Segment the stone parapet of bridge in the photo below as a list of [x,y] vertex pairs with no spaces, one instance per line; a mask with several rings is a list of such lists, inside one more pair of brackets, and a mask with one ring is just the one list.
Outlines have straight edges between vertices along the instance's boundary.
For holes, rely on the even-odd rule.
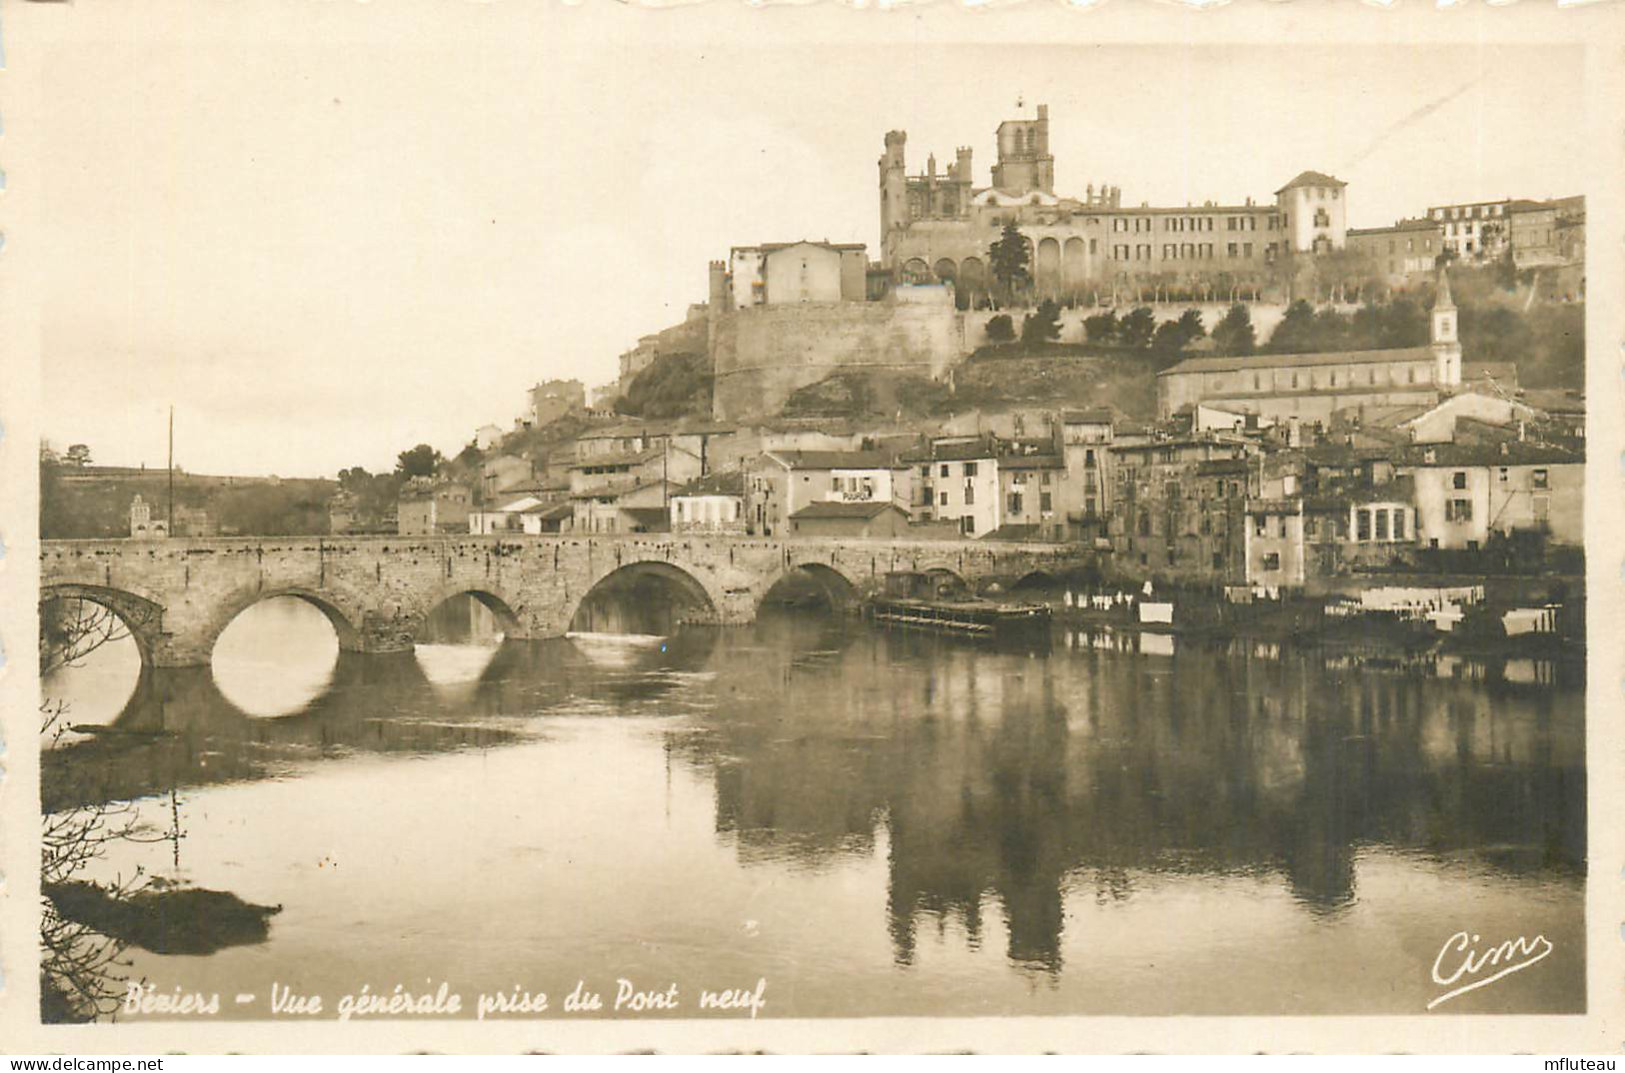
[[1093,561],[1093,552],[1079,545],[936,540],[780,539],[684,534],[650,535],[311,537],[72,541],[46,541],[41,544],[41,601],[79,597],[109,607],[126,622],[146,663],[156,666],[206,665],[220,632],[244,609],[272,596],[296,596],[323,610],[346,651],[379,653],[410,650],[431,611],[453,595],[469,594],[493,610],[507,637],[544,638],[565,634],[582,601],[596,586],[622,571],[661,576],[686,589],[714,622],[749,623],[772,586],[798,570],[863,595],[877,591],[892,572],[949,572],[974,587],[996,580],[1007,584],[1032,573],[1058,574]]

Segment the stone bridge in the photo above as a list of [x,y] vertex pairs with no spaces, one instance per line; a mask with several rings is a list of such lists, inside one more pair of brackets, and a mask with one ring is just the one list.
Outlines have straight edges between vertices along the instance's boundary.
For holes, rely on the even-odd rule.
[[379,653],[409,650],[431,611],[455,595],[470,594],[493,611],[507,637],[544,639],[565,633],[587,595],[610,579],[659,578],[698,612],[696,618],[726,624],[749,623],[773,586],[792,576],[815,581],[838,602],[878,591],[889,572],[950,573],[976,589],[997,582],[1009,585],[1033,574],[1056,575],[1091,564],[1094,553],[1078,545],[915,540],[790,539],[656,534],[640,536],[515,537],[511,536],[329,537],[73,541],[45,541],[41,548],[41,602],[78,597],[109,608],[125,621],[147,665],[165,667],[207,665],[217,636],[247,607],[274,596],[298,596],[324,611],[345,651]]

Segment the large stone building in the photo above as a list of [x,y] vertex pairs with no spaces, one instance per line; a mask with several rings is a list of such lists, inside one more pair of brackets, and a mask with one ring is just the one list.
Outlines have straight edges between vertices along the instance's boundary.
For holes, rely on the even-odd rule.
[[553,379],[536,384],[530,390],[530,408],[533,427],[542,428],[572,413],[579,413],[586,408],[586,397],[584,385],[578,379]]
[[864,244],[803,241],[732,248],[730,252],[728,298],[732,308],[741,309],[759,305],[819,302],[862,301],[866,298],[868,261]]
[[1438,257],[1444,249],[1444,227],[1437,219],[1403,219],[1392,225],[1384,227],[1349,229],[1346,233],[1347,247],[1365,257],[1390,285],[1399,285],[1436,271]]
[[1446,275],[1441,274],[1439,291],[1431,315],[1431,342],[1428,346],[1352,352],[1260,355],[1188,359],[1158,374],[1158,414],[1165,418],[1188,408],[1207,406],[1241,414],[1327,422],[1335,411],[1368,408],[1430,406],[1462,384],[1461,346],[1457,329],[1457,312]]
[[1445,248],[1464,262],[1479,262],[1493,260],[1501,256],[1508,247],[1511,237],[1509,224],[1513,202],[1509,197],[1497,200],[1434,206],[1428,208],[1428,217],[1443,226]]
[[1015,222],[1033,244],[1034,289],[1042,296],[1063,296],[1114,282],[1155,275],[1188,282],[1261,278],[1292,253],[1328,252],[1345,245],[1345,182],[1307,170],[1278,190],[1273,201],[1174,207],[1123,206],[1118,186],[1088,184],[1081,198],[1056,195],[1047,106],[1040,105],[1035,120],[1011,120],[1000,124],[991,186],[977,187],[973,181],[971,148],[959,147],[954,163],[940,176],[932,155],[923,174],[909,176],[906,169],[906,132],[889,131],[879,166],[882,264],[905,282],[955,282],[961,303],[975,304],[989,287],[988,247],[1004,222]]

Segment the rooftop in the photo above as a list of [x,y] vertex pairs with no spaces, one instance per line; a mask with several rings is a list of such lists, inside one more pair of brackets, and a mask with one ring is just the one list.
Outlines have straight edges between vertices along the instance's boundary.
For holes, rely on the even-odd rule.
[[1305,187],[1328,187],[1339,188],[1346,187],[1346,183],[1326,174],[1307,169],[1274,193],[1278,194],[1292,188]]
[[1441,222],[1425,218],[1409,218],[1399,220],[1390,225],[1366,228],[1348,228],[1346,234],[1350,236],[1356,236],[1382,234],[1394,232],[1415,231],[1425,230],[1436,231],[1442,227]]
[[1254,355],[1187,359],[1158,374],[1162,376],[1185,373],[1205,373],[1239,371],[1253,369],[1407,362],[1431,362],[1434,354],[1429,346],[1380,350],[1287,354],[1258,354]]
[[676,496],[714,496],[725,495],[740,496],[744,494],[745,484],[744,475],[735,469],[730,471],[714,472],[691,480],[672,493]]
[[873,518],[888,510],[901,510],[889,501],[825,501],[813,503],[796,511],[790,516],[792,520],[819,519],[868,519]]
[[775,449],[763,453],[792,470],[819,470],[892,469],[896,464],[896,456],[891,452],[876,450],[819,450]]

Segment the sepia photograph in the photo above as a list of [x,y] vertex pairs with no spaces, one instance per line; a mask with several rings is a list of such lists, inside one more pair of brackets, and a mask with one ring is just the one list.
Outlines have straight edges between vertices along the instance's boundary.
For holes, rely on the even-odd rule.
[[1587,547],[1587,210],[1592,180],[1595,52],[1576,34],[1203,37],[1200,24],[1118,40],[946,12],[914,38],[897,12],[883,34],[790,12],[757,35],[716,33],[690,10],[258,4],[196,13],[74,3],[13,8],[37,76],[31,193],[38,405],[7,446],[38,453],[37,500],[7,514],[10,569],[32,571],[11,532],[37,524],[38,710],[7,712],[9,753],[38,753],[38,795],[6,797],[8,824],[39,827],[37,1031],[65,1025],[655,1022],[886,1018],[1583,1016],[1618,1007],[1617,979],[1597,993],[1588,921],[1588,567],[1619,568]]

